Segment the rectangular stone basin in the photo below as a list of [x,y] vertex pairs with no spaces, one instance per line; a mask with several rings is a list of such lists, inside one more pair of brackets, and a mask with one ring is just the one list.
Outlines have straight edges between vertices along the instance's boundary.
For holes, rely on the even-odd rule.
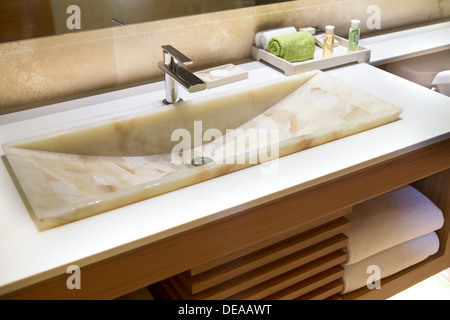
[[175,105],[160,107],[122,117],[85,125],[9,143],[2,146],[18,183],[39,230],[45,230],[159,195],[254,165],[274,161],[283,156],[383,125],[396,120],[402,112],[400,108],[319,71],[314,71],[240,89],[181,102]]

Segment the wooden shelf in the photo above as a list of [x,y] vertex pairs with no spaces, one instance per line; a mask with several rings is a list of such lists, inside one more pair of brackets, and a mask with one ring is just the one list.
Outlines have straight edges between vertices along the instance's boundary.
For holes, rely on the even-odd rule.
[[364,288],[349,293],[343,296],[343,300],[368,299],[386,299],[446,269],[450,266],[450,240],[449,236],[450,228],[450,170],[448,169],[412,183],[412,185],[426,196],[443,211],[444,217],[444,226],[437,232],[440,242],[440,250],[437,254],[430,257],[424,261],[391,276],[381,280],[381,290],[371,290]]
[[329,283],[315,290],[308,293],[297,298],[297,300],[329,300],[327,299],[334,300],[341,300],[339,293],[342,290],[343,286],[341,282],[337,280],[334,281]]
[[[279,260],[306,248],[310,247],[332,237],[337,236],[345,230],[349,228],[349,221],[344,218],[340,218],[329,223],[323,226],[304,233],[255,252],[246,256],[224,264],[215,268],[193,276],[191,271],[183,276],[188,279],[189,283],[192,288],[192,293],[196,293],[214,286],[228,280],[251,271],[268,264]],[[315,245],[313,250],[318,250],[325,244]],[[346,238],[339,237],[346,243]]]
[[341,277],[344,270],[339,264],[346,261],[346,253],[342,250],[348,243],[347,237],[342,233],[350,227],[349,221],[342,217],[321,226],[294,236],[216,267],[195,275],[190,271],[179,274],[166,280],[161,285],[154,287],[156,291],[166,290],[169,292],[160,292],[159,296],[168,297],[174,297],[189,300],[226,299],[233,300],[265,299],[274,295],[279,299],[285,299],[289,297],[296,297],[314,290]]

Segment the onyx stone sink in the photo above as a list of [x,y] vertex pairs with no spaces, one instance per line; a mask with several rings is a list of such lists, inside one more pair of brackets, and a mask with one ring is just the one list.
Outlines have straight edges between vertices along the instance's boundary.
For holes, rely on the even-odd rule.
[[169,192],[254,165],[276,160],[283,156],[383,125],[398,119],[402,111],[399,107],[393,105],[319,71],[314,71],[240,89],[190,100],[122,117],[85,125],[9,143],[2,145],[15,177],[39,229],[45,230]]

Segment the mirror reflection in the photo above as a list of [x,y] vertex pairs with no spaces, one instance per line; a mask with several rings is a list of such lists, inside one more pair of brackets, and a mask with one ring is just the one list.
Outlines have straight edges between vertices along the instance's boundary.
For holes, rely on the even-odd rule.
[[0,0],[0,42],[5,42],[74,32],[97,29],[119,25],[111,18],[116,18],[118,23],[138,23],[219,11],[287,1],[288,0]]

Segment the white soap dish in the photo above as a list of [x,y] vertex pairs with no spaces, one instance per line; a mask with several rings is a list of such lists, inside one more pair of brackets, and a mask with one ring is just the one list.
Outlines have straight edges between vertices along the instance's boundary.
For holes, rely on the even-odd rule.
[[228,64],[208,69],[194,73],[207,84],[207,88],[212,88],[227,84],[238,81],[248,79],[248,73],[247,71],[232,64]]

